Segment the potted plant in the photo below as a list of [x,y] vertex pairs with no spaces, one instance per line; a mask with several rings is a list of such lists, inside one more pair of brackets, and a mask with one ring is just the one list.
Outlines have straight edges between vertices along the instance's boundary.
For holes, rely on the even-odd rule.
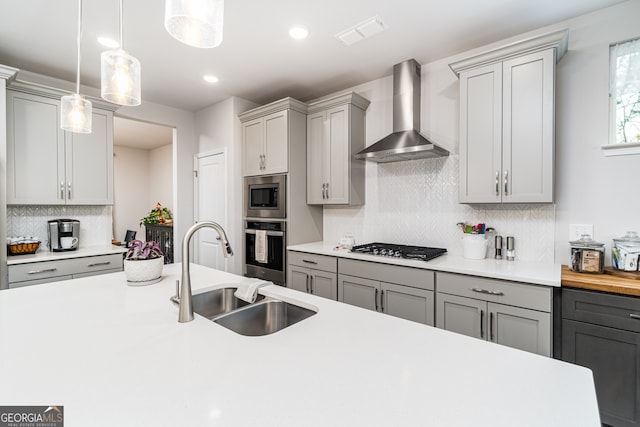
[[173,223],[171,211],[167,208],[162,206],[160,202],[156,203],[156,207],[151,210],[148,215],[140,220],[140,226],[144,224],[157,224],[170,225]]
[[160,281],[164,262],[163,253],[156,241],[149,241],[145,242],[138,240],[132,240],[130,244],[124,260],[124,271],[129,285],[136,286],[148,285]]

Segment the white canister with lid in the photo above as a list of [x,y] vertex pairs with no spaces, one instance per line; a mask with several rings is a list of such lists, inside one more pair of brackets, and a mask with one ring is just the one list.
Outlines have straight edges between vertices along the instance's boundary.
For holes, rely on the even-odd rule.
[[471,259],[477,259],[475,260],[485,259],[487,250],[488,242],[485,234],[465,234],[462,239],[463,243],[463,254],[464,258]]
[[640,255],[640,237],[636,231],[628,231],[625,235],[619,238],[613,238],[612,255],[612,263],[614,267],[619,270],[632,271],[638,271],[638,262]]

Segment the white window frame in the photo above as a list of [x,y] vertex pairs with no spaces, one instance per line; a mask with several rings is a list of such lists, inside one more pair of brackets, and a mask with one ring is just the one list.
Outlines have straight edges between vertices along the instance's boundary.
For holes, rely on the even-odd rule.
[[628,51],[628,49],[633,49],[632,52],[640,55],[640,38],[637,38],[614,44],[610,46],[610,78],[609,99],[610,103],[609,136],[609,143],[602,147],[605,156],[614,156],[621,155],[640,154],[640,132],[637,141],[621,142],[617,142],[617,122],[616,118],[617,108],[617,64],[618,57]]

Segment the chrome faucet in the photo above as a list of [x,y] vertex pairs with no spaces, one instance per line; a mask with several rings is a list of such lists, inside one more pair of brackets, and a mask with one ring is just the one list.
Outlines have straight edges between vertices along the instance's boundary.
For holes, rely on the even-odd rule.
[[[225,258],[232,256],[233,252],[230,246],[224,229],[218,224],[212,221],[203,221],[195,224],[186,232],[182,242],[182,269],[181,286],[176,282],[176,297],[179,293],[179,314],[178,321],[182,323],[189,322],[194,319],[192,300],[192,291],[190,281],[190,253],[189,246],[191,238],[195,232],[203,228],[213,228],[218,234],[217,240],[220,241],[223,254]],[[175,297],[171,299],[175,301]]]

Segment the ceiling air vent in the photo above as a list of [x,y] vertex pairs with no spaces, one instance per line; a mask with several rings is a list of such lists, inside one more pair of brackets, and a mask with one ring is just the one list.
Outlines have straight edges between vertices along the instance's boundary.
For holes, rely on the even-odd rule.
[[376,15],[354,26],[342,31],[334,36],[346,46],[348,46],[372,36],[384,30],[385,28],[381,20]]

